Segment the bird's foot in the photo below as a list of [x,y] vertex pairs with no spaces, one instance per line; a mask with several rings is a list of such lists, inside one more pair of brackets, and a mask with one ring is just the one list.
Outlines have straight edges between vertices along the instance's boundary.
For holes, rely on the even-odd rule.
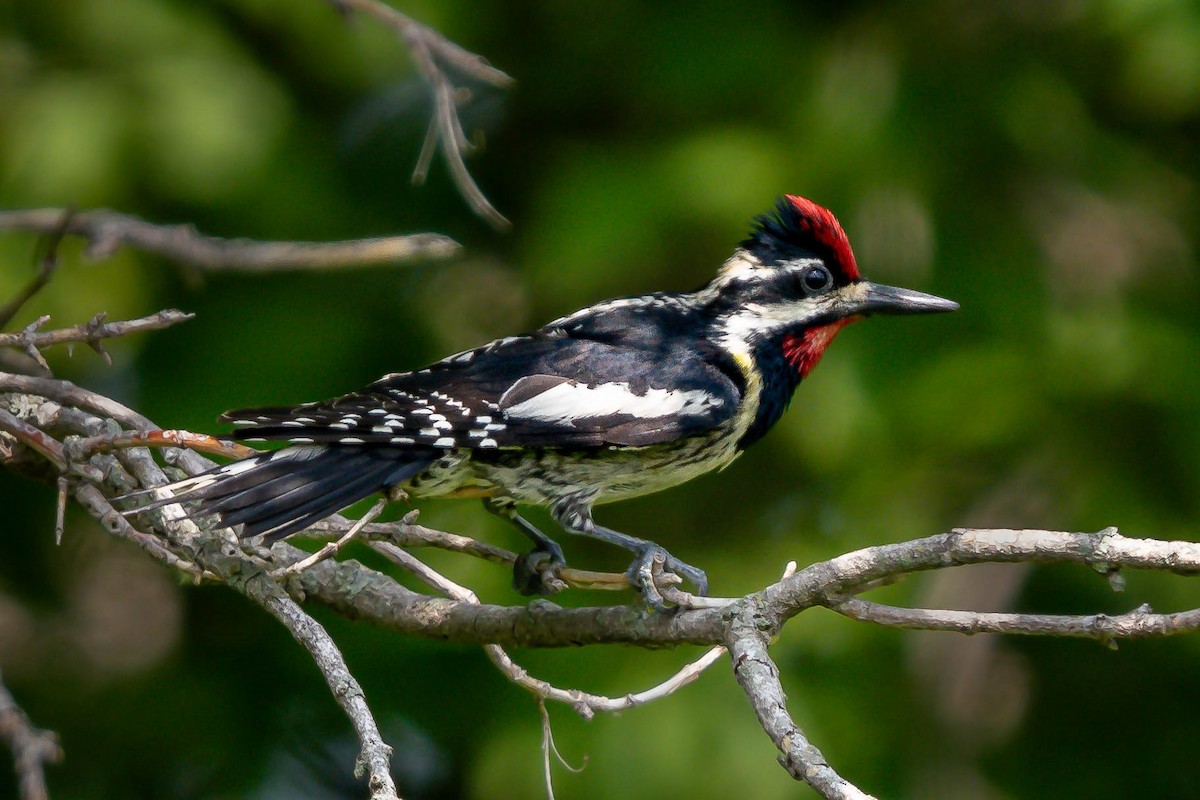
[[704,596],[708,594],[708,580],[705,571],[680,560],[658,545],[651,544],[638,551],[637,557],[626,573],[632,585],[640,591],[646,603],[657,611],[665,613],[670,610],[660,584],[669,588],[685,579],[695,587],[697,595]]
[[566,565],[565,557],[558,543],[549,540],[540,544],[532,550],[518,556],[514,564],[513,577],[513,587],[524,596],[554,594],[566,588],[566,584],[558,575],[558,570]]

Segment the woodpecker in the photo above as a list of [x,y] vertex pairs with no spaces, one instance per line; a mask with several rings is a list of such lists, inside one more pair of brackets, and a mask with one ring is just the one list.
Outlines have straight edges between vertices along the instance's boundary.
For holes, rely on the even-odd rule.
[[845,231],[830,211],[802,197],[786,195],[755,226],[711,282],[693,292],[660,292],[605,301],[560,318],[530,333],[502,338],[413,371],[390,374],[359,391],[323,402],[229,411],[221,419],[241,427],[231,437],[248,442],[283,441],[289,446],[231,463],[168,486],[149,507],[195,501],[191,514],[269,541],[282,539],[372,493],[400,489],[412,498],[476,497],[535,543],[516,565],[513,584],[526,595],[546,590],[546,576],[565,563],[561,546],[517,513],[518,504],[543,506],[567,532],[590,536],[633,552],[628,577],[652,607],[666,608],[651,576],[655,558],[705,595],[709,587],[704,571],[680,560],[655,543],[596,525],[592,506],[659,491],[728,465],[779,421],[800,382],[813,370],[839,329],[872,314],[918,314],[954,311],[957,303],[919,292],[871,283],[861,277]]

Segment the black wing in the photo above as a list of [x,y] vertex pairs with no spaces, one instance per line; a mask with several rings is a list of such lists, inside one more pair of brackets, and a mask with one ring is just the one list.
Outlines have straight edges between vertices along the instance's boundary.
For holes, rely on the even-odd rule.
[[716,346],[697,350],[696,341],[704,341],[681,317],[664,319],[663,309],[650,297],[645,306],[611,310],[595,316],[571,316],[529,335],[506,338],[447,358],[420,371],[390,375],[361,391],[334,400],[284,408],[246,409],[227,413],[223,419],[250,426],[236,433],[237,438],[444,448],[578,447],[652,445],[711,430],[733,417],[743,389],[741,373]]

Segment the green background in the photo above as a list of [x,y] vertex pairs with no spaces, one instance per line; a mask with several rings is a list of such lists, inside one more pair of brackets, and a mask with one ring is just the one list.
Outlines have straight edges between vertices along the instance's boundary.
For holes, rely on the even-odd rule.
[[[93,264],[71,243],[53,282],[25,311],[67,326],[102,311],[123,319],[178,305],[198,318],[173,329],[112,343],[113,368],[88,351],[51,353],[56,374],[122,399],[165,426],[214,431],[224,408],[325,398],[611,296],[704,283],[759,214],[785,191],[811,197],[840,215],[867,277],[953,297],[963,308],[954,316],[872,320],[844,331],[775,431],[729,469],[667,493],[599,510],[601,523],[656,539],[687,561],[707,567],[716,594],[739,595],[774,579],[785,565],[973,524],[1091,530],[1117,524],[1127,535],[1195,539],[1200,455],[1200,340],[1196,272],[1200,104],[1200,6],[1180,0],[1020,0],[1016,2],[406,2],[402,8],[516,77],[512,92],[478,90],[463,119],[487,141],[469,167],[514,228],[499,235],[469,213],[438,161],[424,189],[408,181],[431,109],[404,47],[369,19],[346,25],[320,0],[17,0],[0,6],[0,207],[107,206],[225,236],[314,240],[430,230],[459,238],[466,254],[457,262],[317,274],[203,277],[133,251]],[[228,589],[180,587],[160,568],[73,514],[62,547],[52,546],[54,491],[7,476],[0,483],[0,670],[34,720],[61,733],[68,759],[49,773],[56,798],[199,798],[356,797],[350,731],[313,665],[282,628]],[[885,798],[1189,797],[1200,779],[1200,636],[1126,644],[1115,653],[1093,643],[885,631],[814,610],[789,624],[775,648],[796,719],[843,775]],[[542,797],[538,714],[532,699],[493,671],[478,648],[429,643],[339,620],[321,611],[399,753],[397,774],[406,799]],[[585,723],[562,707],[551,709],[562,752],[590,764],[580,776],[556,770],[559,798],[807,797],[785,774],[724,663],[682,692],[655,705]],[[892,602],[984,609],[1115,613],[1145,602],[1166,611],[1198,604],[1194,579],[1131,573],[1123,596],[1085,568],[1006,568],[919,577],[877,595]],[[516,653],[537,676],[617,696],[653,685],[699,651],[588,650]],[[469,501],[423,504],[425,523],[516,547],[518,538]],[[432,561],[494,602],[520,602],[500,568],[441,556]],[[0,235],[0,299],[33,275],[35,238]],[[566,552],[579,566],[622,568],[623,554],[573,539]],[[562,603],[615,602],[578,592]],[[12,781],[0,773],[0,797],[15,796]]]

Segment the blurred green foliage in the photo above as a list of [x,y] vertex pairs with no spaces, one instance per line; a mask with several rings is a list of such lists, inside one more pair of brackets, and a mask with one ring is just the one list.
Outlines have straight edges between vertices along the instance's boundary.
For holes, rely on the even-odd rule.
[[[71,245],[53,282],[25,312],[72,325],[103,309],[118,319],[177,305],[199,316],[185,326],[112,344],[114,368],[87,352],[51,354],[56,373],[127,401],[165,426],[212,430],[224,408],[322,398],[612,295],[702,284],[778,193],[804,193],[838,212],[870,277],[956,298],[963,311],[950,317],[872,321],[844,332],[775,432],[723,474],[599,512],[603,523],[652,537],[709,571],[717,594],[740,594],[773,579],[784,565],[969,524],[1094,530],[1109,525],[1156,538],[1194,538],[1200,511],[1200,334],[1196,273],[1200,114],[1200,7],[1186,0],[665,3],[405,2],[403,9],[517,78],[511,94],[479,89],[463,117],[487,142],[470,168],[515,227],[499,236],[469,214],[439,163],[423,189],[408,182],[430,109],[404,47],[369,20],[347,25],[319,0],[16,0],[0,7],[0,206],[107,206],[221,235],[314,240],[435,229],[466,243],[462,262],[315,275],[196,277],[136,252],[91,264]],[[63,547],[52,547],[53,491],[5,477],[0,493],[8,518],[0,563],[0,669],[37,723],[61,731],[68,759],[49,776],[58,798],[356,797],[349,730],[313,666],[282,629],[231,591],[177,587],[161,570],[73,516]],[[896,798],[1184,797],[1194,795],[1200,638],[1124,644],[1115,654],[1093,644],[887,632],[812,611],[788,626],[775,648],[797,719],[843,774],[881,796]],[[538,714],[532,700],[494,672],[477,649],[416,641],[318,614],[338,638],[400,754],[401,782],[409,799],[541,797]],[[647,708],[586,723],[552,708],[560,748],[591,763],[580,776],[557,771],[558,797],[799,797],[726,670],[719,665],[681,694]],[[1162,610],[1197,605],[1194,579],[1131,575],[1125,596],[1082,568],[923,576],[881,593],[892,602],[1069,612],[1120,611],[1145,601]],[[517,654],[536,673],[561,684],[618,694],[652,685],[695,653],[599,649]],[[515,545],[512,535],[469,502],[425,506],[427,523]],[[0,235],[0,298],[30,279],[36,244],[30,236]],[[442,556],[434,562],[494,601],[518,602],[495,567]],[[579,565],[620,567],[620,554],[574,540],[567,551]]]

